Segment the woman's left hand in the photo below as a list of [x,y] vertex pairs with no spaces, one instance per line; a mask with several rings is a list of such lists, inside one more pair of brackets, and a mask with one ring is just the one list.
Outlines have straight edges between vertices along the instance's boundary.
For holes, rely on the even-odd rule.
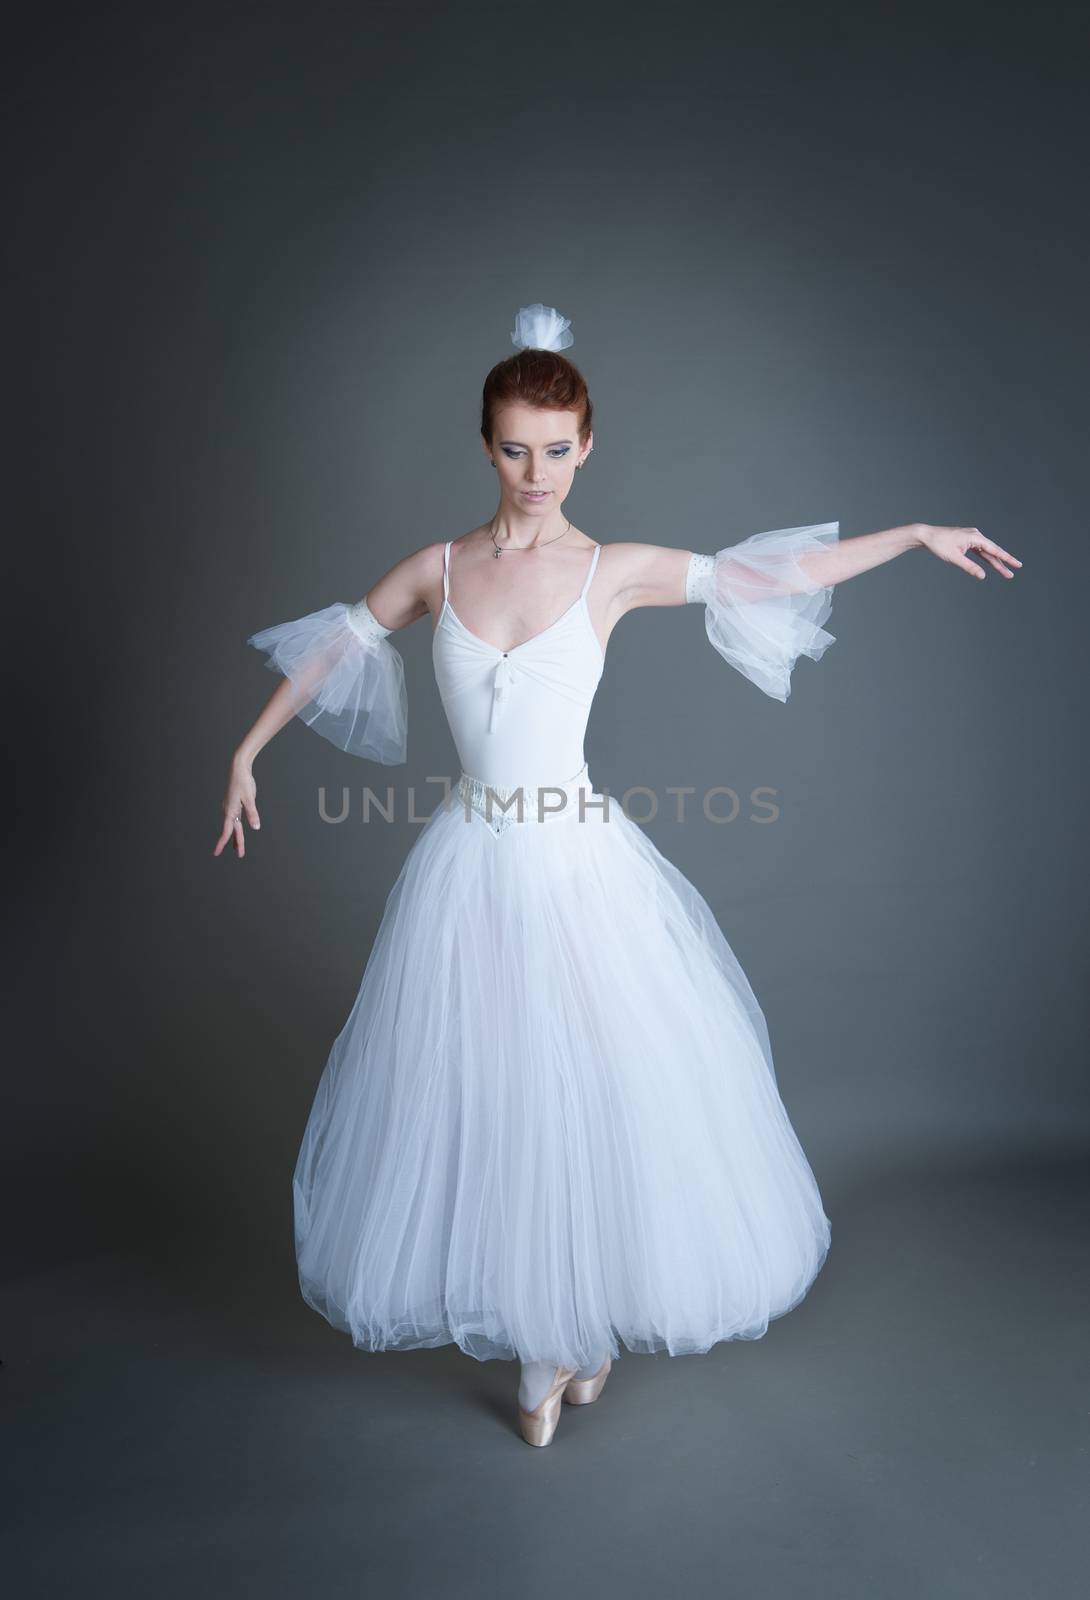
[[1003,577],[1012,578],[1015,574],[1010,568],[1020,568],[1023,563],[975,528],[935,526],[920,524],[918,530],[920,543],[938,557],[982,579],[987,575],[979,563],[968,558],[967,551],[977,550]]

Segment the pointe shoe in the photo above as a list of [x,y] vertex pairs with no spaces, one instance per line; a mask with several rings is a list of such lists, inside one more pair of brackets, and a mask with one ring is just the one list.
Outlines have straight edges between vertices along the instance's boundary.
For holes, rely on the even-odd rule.
[[611,1358],[607,1356],[599,1372],[587,1379],[572,1378],[565,1387],[562,1396],[563,1400],[574,1405],[589,1404],[596,1400],[602,1391],[611,1368]]
[[571,1367],[562,1367],[557,1369],[553,1384],[538,1406],[532,1412],[526,1412],[519,1404],[518,1409],[520,1430],[527,1443],[537,1446],[545,1446],[550,1443],[556,1430],[561,1410],[561,1401],[565,1386],[578,1369]]

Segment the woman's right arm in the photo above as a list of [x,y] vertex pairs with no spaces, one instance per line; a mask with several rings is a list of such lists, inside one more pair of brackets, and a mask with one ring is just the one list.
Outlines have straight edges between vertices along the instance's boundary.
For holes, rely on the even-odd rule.
[[344,751],[391,765],[406,760],[407,707],[402,658],[386,636],[429,612],[435,586],[441,587],[442,543],[422,548],[399,561],[353,606],[343,602],[253,635],[247,642],[266,653],[266,665],[284,677],[235,751],[230,764],[223,802],[223,826],[212,855],[219,856],[230,839],[239,858],[245,854],[244,819],[255,829],[260,828],[252,766],[259,751],[296,715]]

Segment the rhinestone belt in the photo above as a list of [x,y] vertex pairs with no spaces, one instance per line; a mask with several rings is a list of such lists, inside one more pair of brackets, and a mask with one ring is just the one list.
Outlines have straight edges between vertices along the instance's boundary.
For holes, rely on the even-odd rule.
[[487,782],[462,771],[455,792],[468,820],[470,811],[476,811],[496,835],[519,821],[546,822],[580,817],[581,803],[584,817],[594,815],[608,816],[608,795],[593,800],[594,789],[585,763],[574,777],[554,785],[519,785],[509,789]]

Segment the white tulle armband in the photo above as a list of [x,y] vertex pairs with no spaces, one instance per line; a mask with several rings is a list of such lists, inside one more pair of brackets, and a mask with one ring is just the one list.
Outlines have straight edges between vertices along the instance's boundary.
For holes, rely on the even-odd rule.
[[833,584],[823,582],[807,561],[838,541],[838,522],[775,530],[757,534],[714,554],[692,553],[687,571],[686,602],[704,604],[707,636],[720,655],[770,696],[785,702],[789,696],[791,671],[801,654],[817,661],[835,637],[821,627],[831,612]]
[[408,708],[402,656],[385,636],[392,631],[379,623],[364,600],[352,605],[340,602],[298,619],[262,630],[249,638],[247,643],[266,653],[265,665],[295,685],[295,713],[319,734],[349,753],[389,765],[406,761]]

